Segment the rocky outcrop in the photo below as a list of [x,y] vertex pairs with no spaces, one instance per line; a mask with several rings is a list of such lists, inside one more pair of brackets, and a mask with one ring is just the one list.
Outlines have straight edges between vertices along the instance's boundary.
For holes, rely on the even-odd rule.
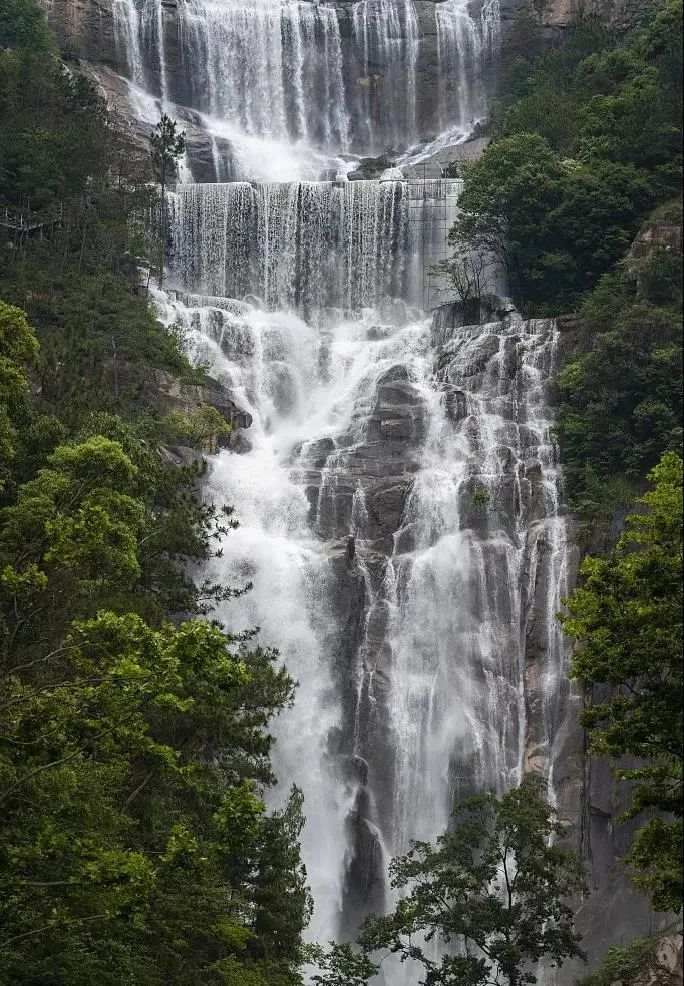
[[[652,959],[646,963],[646,967],[635,982],[633,986],[681,986],[684,981],[683,972],[684,951],[681,933],[676,935],[665,935],[656,942]],[[615,986],[620,986],[616,982]]]
[[210,378],[206,378],[203,384],[188,383],[165,371],[156,369],[148,373],[143,389],[143,396],[157,407],[163,409],[189,412],[204,405],[214,407],[231,424],[232,429],[242,429],[249,428],[252,421],[251,416],[236,405],[227,390]]
[[218,381],[205,376],[203,384],[186,381],[163,369],[132,364],[120,359],[108,359],[102,364],[106,384],[116,395],[126,392],[143,406],[152,406],[162,414],[174,411],[189,413],[203,406],[214,407],[230,424],[233,432],[249,428],[252,422],[251,416],[235,404],[230,394]]
[[665,219],[653,219],[646,222],[635,239],[630,252],[630,258],[638,259],[652,254],[655,250],[660,249],[675,254],[682,253],[682,226],[681,221],[675,222]]
[[49,21],[56,34],[60,46],[66,57],[82,59],[95,64],[113,67],[124,73],[126,66],[116,45],[112,8],[112,0],[40,0],[48,16]]
[[667,255],[678,257],[682,255],[682,226],[681,203],[674,203],[665,207],[645,222],[640,229],[632,244],[625,261],[626,268],[633,276],[638,286],[640,286],[643,265],[656,256]]

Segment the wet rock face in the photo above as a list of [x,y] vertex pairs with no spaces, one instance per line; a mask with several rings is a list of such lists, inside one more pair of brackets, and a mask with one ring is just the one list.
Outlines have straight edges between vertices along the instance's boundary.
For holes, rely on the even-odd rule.
[[191,384],[168,372],[157,368],[146,368],[141,376],[140,367],[119,359],[108,359],[103,364],[103,383],[109,389],[126,390],[140,402],[141,406],[152,406],[161,411],[180,411],[188,414],[203,406],[210,406],[218,410],[231,425],[235,431],[249,428],[252,422],[251,415],[238,406],[233,399],[231,393],[217,381],[206,376],[204,384]]
[[[409,361],[385,367],[353,412],[349,429],[340,435],[305,444],[296,450],[293,465],[308,493],[312,524],[329,545],[337,625],[344,628],[333,645],[339,693],[344,695],[343,725],[333,744],[354,795],[347,828],[349,843],[344,903],[345,932],[382,900],[382,872],[388,856],[406,850],[406,824],[396,810],[399,789],[415,818],[437,811],[436,831],[446,826],[451,800],[479,789],[513,782],[520,765],[548,774],[564,743],[569,764],[578,735],[568,727],[577,703],[564,677],[567,654],[554,619],[578,563],[561,505],[556,457],[546,407],[546,380],[553,371],[556,335],[553,322],[508,322],[449,328],[431,354],[427,378]],[[582,767],[560,768],[552,782],[570,820],[580,828],[574,800]]]
[[117,50],[114,30],[111,0],[41,0],[42,5],[46,11],[51,25],[55,31],[61,48],[70,55],[123,70],[125,67]]
[[[314,443],[303,450],[300,464],[319,469],[318,478],[308,484],[316,491],[311,501],[319,532],[323,536],[338,538],[362,530],[364,539],[377,544],[378,550],[386,552],[391,546],[391,536],[399,529],[404,504],[418,460],[420,445],[425,433],[426,410],[424,400],[408,376],[407,367],[397,366],[386,372],[376,383],[374,405],[359,427],[363,434],[359,442],[352,433],[340,436],[334,449],[329,449],[330,440]],[[316,467],[325,455],[324,465]]]
[[363,784],[359,789],[354,807],[347,820],[347,839],[354,849],[346,874],[343,895],[343,920],[340,937],[354,940],[358,927],[358,921],[367,915],[383,913],[387,908],[385,873],[387,862],[378,828],[370,820],[372,809],[368,788]]
[[[625,792],[602,761],[587,762],[579,719],[581,699],[567,677],[569,655],[555,616],[575,581],[579,558],[573,519],[566,517],[545,394],[560,341],[552,322],[509,322],[451,328],[433,352],[430,390],[413,379],[411,366],[396,363],[375,380],[371,400],[357,411],[353,428],[336,441],[325,439],[302,450],[320,535],[330,539],[338,621],[336,672],[344,698],[343,729],[336,737],[336,753],[354,796],[347,824],[348,849],[342,933],[351,935],[357,922],[383,902],[386,857],[405,850],[401,816],[397,818],[398,790],[415,808],[414,818],[430,812],[444,797],[444,826],[450,800],[514,781],[519,768],[546,775],[570,844],[585,860],[592,894],[579,904],[578,924],[593,966],[599,961],[619,928],[625,937],[643,935],[656,925],[645,900],[631,888],[621,862],[633,833],[616,822],[625,807]],[[569,966],[547,980],[555,986],[570,986],[587,968]],[[436,774],[427,749],[441,764]]]
[[156,370],[149,376],[147,386],[150,400],[154,400],[155,406],[190,412],[201,405],[209,405],[218,410],[231,424],[236,429],[248,429],[252,422],[251,416],[235,404],[230,393],[219,382],[208,379],[204,385],[188,384],[161,370]]

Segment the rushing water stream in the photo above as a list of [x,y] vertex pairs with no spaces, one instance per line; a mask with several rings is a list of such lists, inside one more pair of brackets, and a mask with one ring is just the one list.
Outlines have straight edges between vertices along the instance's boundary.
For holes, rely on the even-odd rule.
[[[430,103],[434,129],[462,135],[486,107],[480,69],[499,31],[495,4],[374,0],[335,4],[268,0],[179,0],[175,14],[176,56],[171,70],[162,0],[114,0],[116,38],[132,85],[172,113],[174,102],[193,108],[221,157],[218,134],[232,141],[230,167],[244,180],[201,184],[185,181],[170,196],[169,282],[173,290],[155,297],[165,321],[184,325],[193,357],[207,363],[253,422],[235,444],[211,459],[206,496],[233,505],[241,526],[228,536],[210,575],[230,583],[251,580],[255,587],[222,614],[232,628],[260,627],[262,643],[277,646],[299,686],[295,703],[276,723],[277,799],[294,781],[304,789],[307,819],[302,848],[316,905],[310,935],[318,941],[351,934],[365,914],[391,904],[386,861],[416,838],[433,838],[446,827],[453,798],[484,788],[503,791],[528,767],[543,771],[555,798],[555,765],[566,722],[565,645],[554,620],[573,568],[545,385],[557,360],[558,336],[552,321],[523,322],[511,309],[500,321],[465,328],[442,313],[424,312],[426,268],[444,255],[461,185],[452,179],[410,184],[394,171],[388,181],[306,181],[312,161],[393,149],[405,158],[422,135],[421,108]],[[410,970],[388,969],[385,986],[414,983]],[[424,66],[428,47],[434,76],[426,94]],[[254,181],[259,174],[288,180]]]

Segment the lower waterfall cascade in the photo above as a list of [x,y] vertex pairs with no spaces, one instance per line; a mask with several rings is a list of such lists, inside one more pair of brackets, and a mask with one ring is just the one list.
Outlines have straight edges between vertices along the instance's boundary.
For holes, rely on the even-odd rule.
[[[543,771],[554,801],[556,756],[565,739],[569,702],[565,643],[555,618],[571,582],[576,559],[562,506],[562,489],[545,386],[557,360],[558,332],[552,320],[524,321],[512,310],[499,322],[453,328],[440,310],[432,316],[382,291],[402,240],[352,237],[351,255],[376,276],[373,306],[345,305],[345,290],[303,316],[274,291],[269,307],[242,283],[243,299],[187,291],[237,283],[211,280],[235,252],[207,249],[218,225],[237,247],[239,228],[222,207],[197,226],[203,235],[174,231],[209,274],[204,282],[190,263],[186,286],[174,271],[179,290],[155,294],[164,321],[182,326],[194,358],[206,364],[253,420],[234,448],[212,457],[206,492],[209,499],[234,505],[240,526],[227,537],[209,575],[227,583],[253,582],[254,588],[220,614],[233,629],[259,626],[262,643],[277,647],[299,686],[294,706],[275,725],[276,802],[294,781],[304,791],[307,819],[302,850],[316,906],[309,937],[321,941],[352,935],[363,916],[391,904],[386,863],[417,839],[433,839],[446,828],[453,799],[487,788],[502,793],[529,768]],[[193,204],[244,198],[247,188],[181,191]],[[363,193],[359,229],[372,229],[379,196],[399,197],[401,189]],[[411,971],[403,966],[385,971],[386,986],[411,986]],[[268,189],[247,196],[248,228],[265,231],[248,211],[270,198]],[[333,229],[335,250],[321,262],[349,255],[350,244]],[[296,279],[298,262],[280,249],[278,263]],[[245,269],[252,271],[247,237],[243,239]],[[173,222],[187,223],[180,209]]]

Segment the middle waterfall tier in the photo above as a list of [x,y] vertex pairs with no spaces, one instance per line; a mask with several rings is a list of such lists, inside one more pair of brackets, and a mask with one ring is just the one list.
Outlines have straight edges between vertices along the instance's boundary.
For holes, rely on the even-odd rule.
[[180,185],[170,198],[172,248],[171,269],[184,288],[217,296],[243,297],[255,294],[270,308],[310,310],[331,307],[360,309],[393,297],[423,307],[430,265],[444,258],[447,251],[447,234],[456,216],[460,180],[436,179],[415,183],[395,181],[326,182],[194,184]]

